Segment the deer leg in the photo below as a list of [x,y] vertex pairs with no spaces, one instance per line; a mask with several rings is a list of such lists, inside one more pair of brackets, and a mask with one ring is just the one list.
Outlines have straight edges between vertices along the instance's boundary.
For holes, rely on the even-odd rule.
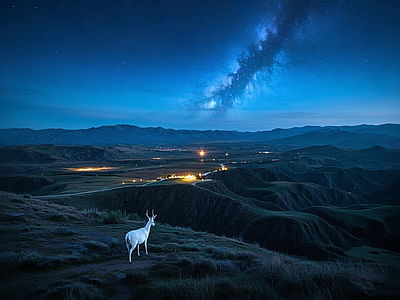
[[144,243],[145,243],[146,256],[147,255],[148,257],[147,244],[147,238]]
[[132,253],[134,249],[135,248],[131,248],[129,252],[129,263],[131,263],[131,259]]
[[128,250],[128,254],[130,250],[130,241],[129,237],[126,237],[126,245]]
[[140,245],[138,242],[137,246],[138,256],[140,256],[140,250],[139,247],[140,249]]
[[140,247],[137,245],[137,241],[136,244],[132,245],[131,246],[129,254],[129,261],[131,264],[131,259],[132,253],[136,246],[138,246],[138,248]]

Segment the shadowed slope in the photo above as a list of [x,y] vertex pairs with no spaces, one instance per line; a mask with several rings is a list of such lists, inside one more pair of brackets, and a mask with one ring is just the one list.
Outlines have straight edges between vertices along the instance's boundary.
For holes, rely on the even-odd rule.
[[[315,171],[319,168],[326,167],[361,168],[365,170],[388,170],[400,168],[400,150],[387,149],[383,147],[377,146],[370,148],[358,150],[352,149],[341,148],[329,145],[317,146],[303,148],[274,154],[275,160],[266,165],[267,168],[275,172],[280,172],[297,179],[297,176]],[[376,178],[367,177],[373,180]]]
[[11,146],[3,148],[0,148],[0,163],[25,163],[30,164],[53,163],[59,161],[67,161],[71,162],[78,161],[114,161],[127,158],[131,158],[131,156],[116,148],[89,146],[71,146],[49,145],[40,145],[36,146]]
[[302,182],[311,182],[326,187],[338,189],[361,195],[369,192],[383,188],[385,186],[400,180],[400,170],[398,169],[382,170],[372,171],[359,168],[329,167],[319,167],[305,174],[298,174],[294,177]]
[[345,232],[330,225],[324,220],[314,215],[297,212],[274,211],[263,209],[256,205],[252,205],[240,198],[234,198],[191,185],[165,185],[167,186],[129,188],[121,190],[90,195],[72,197],[72,202],[86,207],[111,208],[124,210],[128,213],[144,211],[150,207],[154,208],[158,213],[160,221],[175,225],[232,237],[241,237],[248,242],[256,242],[266,248],[279,250],[293,254],[306,255],[313,259],[332,259],[342,254],[353,246],[363,244],[359,241]]
[[241,196],[246,197],[255,198],[259,200],[273,203],[286,210],[297,210],[312,206],[326,205],[341,206],[366,203],[365,199],[359,196],[335,189],[325,188],[316,184],[295,182],[282,181],[266,182],[258,175],[262,171],[251,171],[247,169],[239,168],[235,169],[231,169],[227,171],[214,173],[209,175],[212,179],[221,181],[225,186],[233,192]]
[[377,202],[383,204],[400,206],[400,181],[389,185],[383,188],[363,195],[365,198],[371,201],[376,203]]
[[13,192],[24,193],[33,191],[47,185],[50,185],[54,182],[50,179],[48,179],[41,176],[14,176],[12,177],[0,176],[0,190],[8,192]]
[[400,231],[398,219],[400,215],[400,207],[394,206],[384,206],[382,207],[374,207],[362,209],[341,208],[333,207],[313,207],[302,210],[304,212],[311,213],[324,219],[331,225],[339,227],[353,235],[363,240],[369,244],[378,247],[400,252],[400,248],[399,244],[400,238]]

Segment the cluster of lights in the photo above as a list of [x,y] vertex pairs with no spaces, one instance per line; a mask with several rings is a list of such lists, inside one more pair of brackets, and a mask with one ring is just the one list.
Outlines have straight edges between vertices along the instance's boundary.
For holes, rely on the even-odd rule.
[[179,175],[174,174],[170,175],[164,178],[165,179],[178,179],[191,180],[195,180],[196,178],[196,176],[191,174],[185,175]]
[[[68,170],[82,172],[88,172],[103,171],[107,170],[116,169],[117,168],[111,167],[83,167],[79,168],[67,168]],[[161,178],[157,178],[162,180],[167,179],[178,179],[189,180],[189,181],[198,179],[199,178],[203,177],[203,174],[199,173],[198,177],[194,175],[190,174],[186,175],[179,175],[173,174],[166,177]],[[198,153],[202,158],[204,157],[206,153],[206,152],[202,150]],[[228,169],[222,164],[221,165],[221,169],[219,169],[223,171]],[[162,158],[156,157],[151,158],[155,160],[159,160]],[[128,183],[129,182],[125,182],[125,181],[121,183],[124,185]],[[137,182],[137,180],[132,180],[133,183]],[[226,153],[225,155],[227,156],[230,154]],[[138,180],[142,182],[142,179]],[[213,172],[218,171],[217,169]]]

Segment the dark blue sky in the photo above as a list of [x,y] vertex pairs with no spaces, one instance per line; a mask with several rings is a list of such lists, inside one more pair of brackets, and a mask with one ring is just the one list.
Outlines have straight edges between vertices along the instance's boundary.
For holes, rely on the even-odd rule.
[[129,124],[141,126],[159,126],[178,129],[233,129],[243,131],[251,131],[309,125],[339,125],[395,123],[400,123],[400,4],[397,0],[382,1],[364,0],[314,0],[263,1],[259,0],[167,0],[135,1],[119,0],[97,1],[6,1],[0,3],[1,42],[0,47],[0,128],[27,127],[38,129],[51,127],[72,129],[115,124]]

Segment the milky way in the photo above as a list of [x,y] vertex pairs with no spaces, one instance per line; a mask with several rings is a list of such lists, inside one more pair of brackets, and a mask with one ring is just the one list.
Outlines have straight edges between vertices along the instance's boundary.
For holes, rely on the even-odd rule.
[[308,125],[337,125],[398,123],[400,107],[400,33],[400,1],[356,0],[167,0],[138,1],[128,0],[73,0],[65,1],[43,0],[39,1],[0,1],[0,118],[0,128],[87,128],[105,125],[130,124],[144,127],[151,126],[180,129],[259,130]]
[[265,72],[267,80],[274,70],[274,66],[278,64],[278,56],[283,52],[288,51],[286,46],[296,38],[295,33],[310,16],[328,11],[336,1],[284,1],[282,4],[276,3],[270,7],[276,12],[267,17],[267,25],[265,28],[261,39],[250,45],[244,54],[237,58],[238,68],[229,74],[222,84],[213,89],[211,95],[202,99],[199,105],[199,109],[220,115],[225,113],[236,105],[240,104],[241,98],[249,84],[254,78],[257,72]]

